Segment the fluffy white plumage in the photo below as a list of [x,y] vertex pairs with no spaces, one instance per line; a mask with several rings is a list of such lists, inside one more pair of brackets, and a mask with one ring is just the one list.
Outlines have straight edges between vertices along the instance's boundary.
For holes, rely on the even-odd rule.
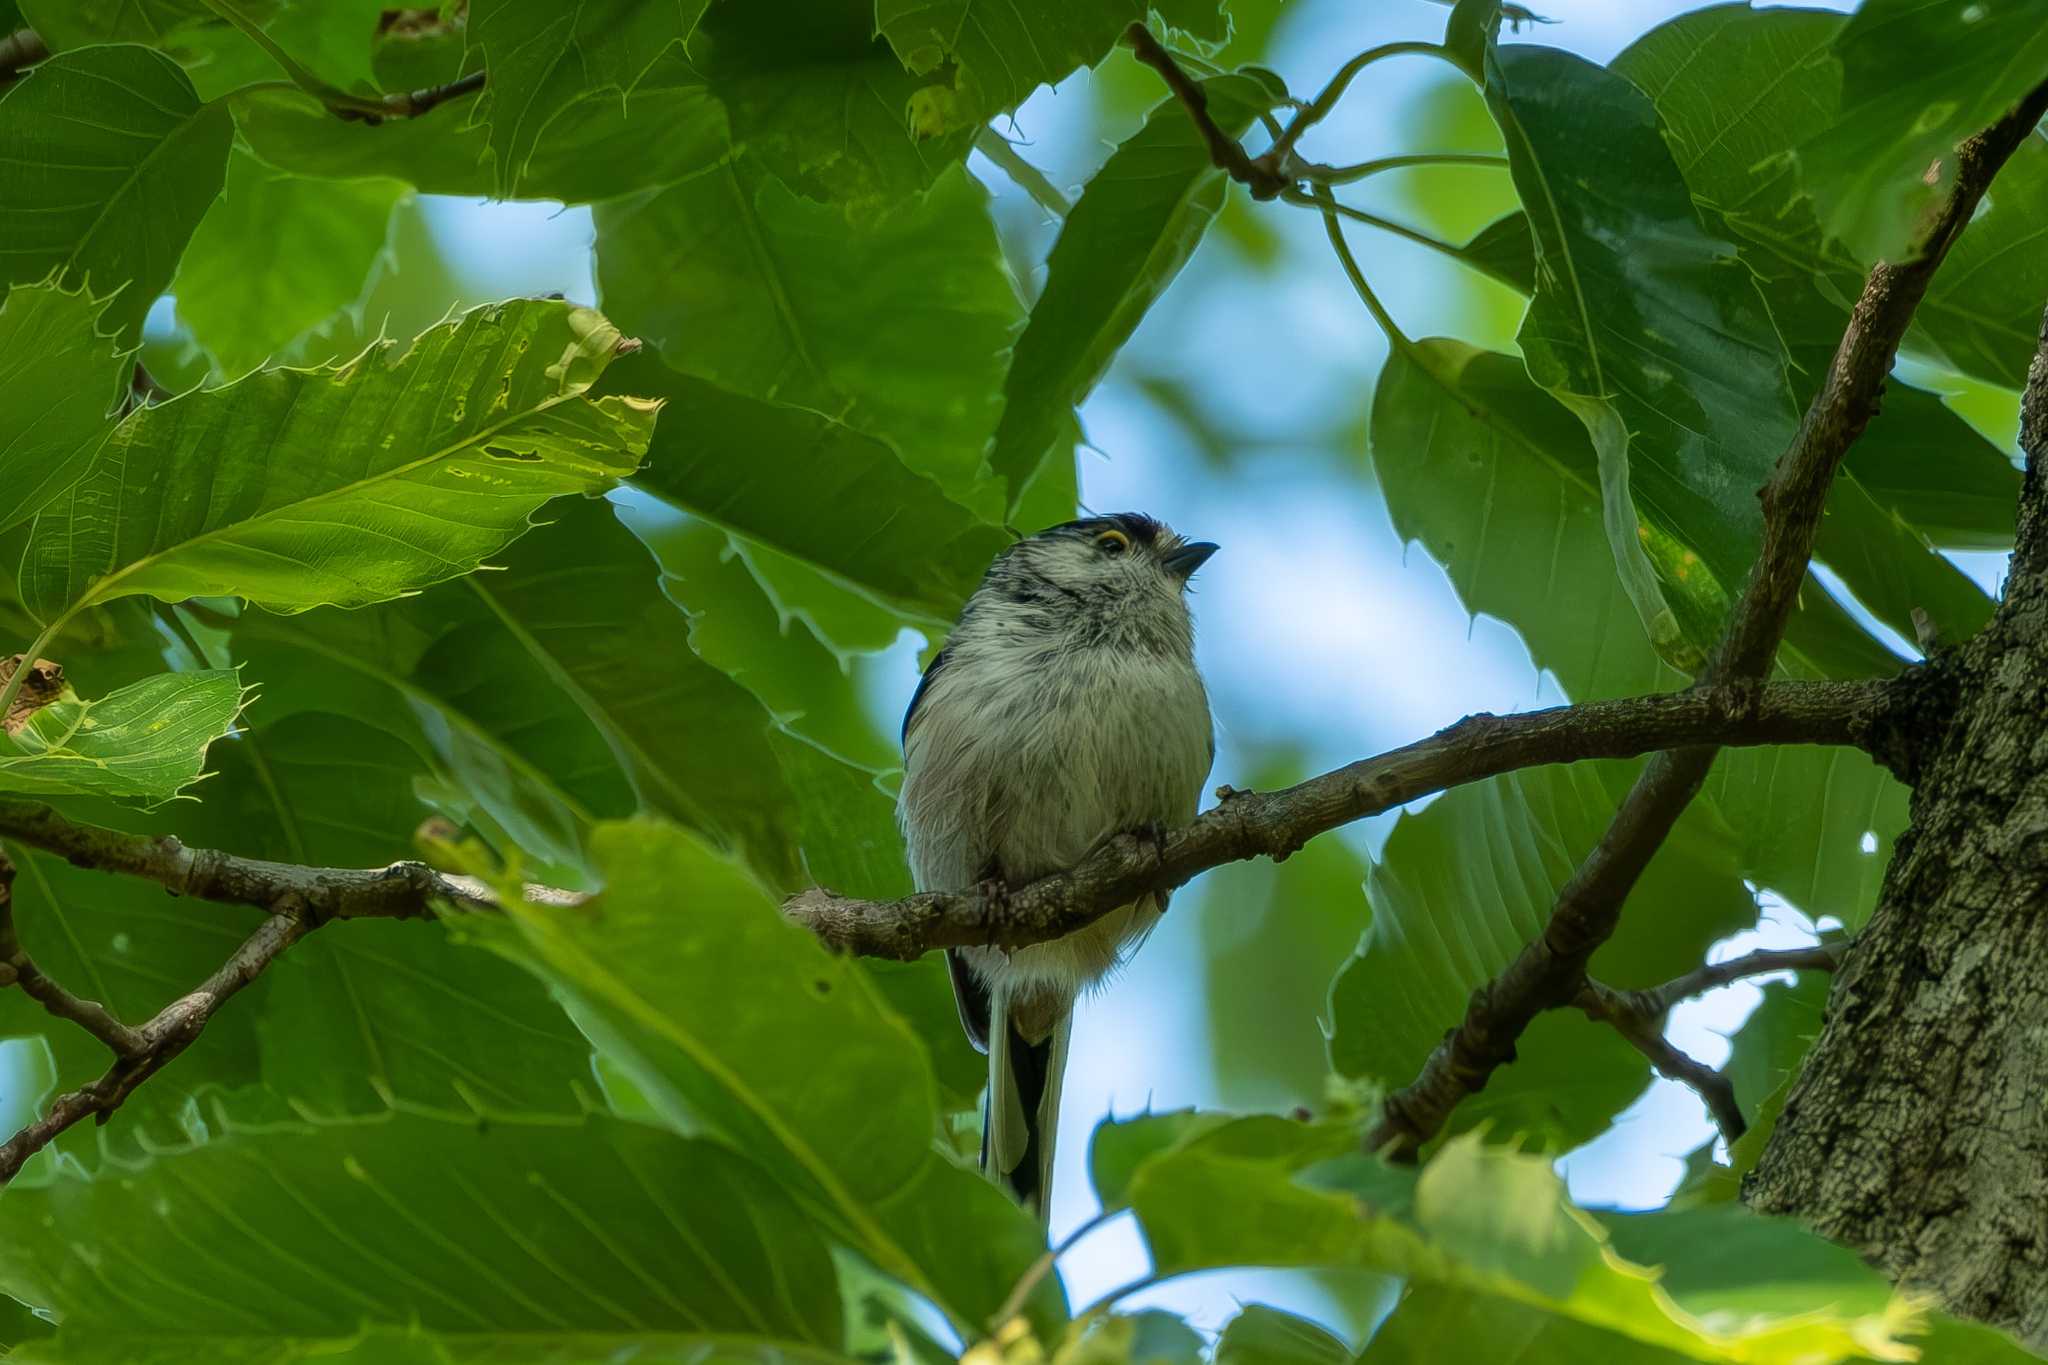
[[[989,880],[1016,887],[1075,864],[1106,836],[1191,820],[1214,755],[1207,697],[1194,662],[1185,580],[1215,547],[1188,543],[1152,519],[1124,514],[1066,524],[1022,541],[998,557],[921,685],[905,723],[905,779],[898,811],[919,889],[962,889]],[[964,1024],[991,1053],[991,1085],[984,1164],[1042,1213],[1069,1015],[1078,993],[1113,970],[1156,923],[1162,906],[1150,896],[1060,940],[1019,950],[963,949],[952,964]]]

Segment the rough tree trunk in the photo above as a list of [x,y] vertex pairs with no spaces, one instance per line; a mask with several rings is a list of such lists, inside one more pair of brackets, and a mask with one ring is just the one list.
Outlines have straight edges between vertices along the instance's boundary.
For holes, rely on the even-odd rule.
[[1877,909],[1834,985],[1824,1025],[1744,1194],[1760,1210],[1798,1215],[1824,1234],[1863,1253],[1902,1283],[1931,1290],[1957,1312],[2011,1328],[2037,1347],[2048,1343],[2048,321],[2023,403],[2023,444],[2028,454],[2017,545],[2001,609],[1986,631],[1918,672],[1913,713],[1898,733],[1892,766],[1914,785],[1911,825],[1889,867]]

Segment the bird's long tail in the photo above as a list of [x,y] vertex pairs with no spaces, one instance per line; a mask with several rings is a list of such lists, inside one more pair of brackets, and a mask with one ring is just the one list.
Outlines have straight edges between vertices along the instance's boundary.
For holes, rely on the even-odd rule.
[[1051,1177],[1060,1098],[1072,1020],[1072,1006],[1061,1012],[1051,1030],[1034,1043],[1019,1033],[1011,1012],[1008,991],[999,988],[991,993],[988,1059],[990,1081],[986,1104],[982,1157],[983,1168],[1013,1193],[1020,1203],[1044,1222],[1049,1220]]

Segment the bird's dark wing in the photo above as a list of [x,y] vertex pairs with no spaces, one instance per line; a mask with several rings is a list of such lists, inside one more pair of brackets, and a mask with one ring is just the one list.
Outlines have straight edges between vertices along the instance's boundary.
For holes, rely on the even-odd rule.
[[949,650],[942,648],[932,659],[924,672],[905,713],[900,739],[907,739],[907,734],[932,684],[949,660]]
[[960,1020],[963,1030],[974,1049],[984,1054],[988,1051],[991,1021],[991,997],[960,950],[948,949],[945,954]]

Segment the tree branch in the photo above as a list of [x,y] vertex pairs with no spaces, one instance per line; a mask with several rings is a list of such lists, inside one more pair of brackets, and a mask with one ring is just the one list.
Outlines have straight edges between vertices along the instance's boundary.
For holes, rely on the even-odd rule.
[[1660,1074],[1688,1086],[1698,1093],[1725,1139],[1732,1144],[1748,1130],[1730,1079],[1685,1053],[1663,1036],[1667,1014],[1676,1003],[1740,979],[1787,970],[1835,970],[1840,964],[1844,945],[1824,944],[1788,950],[1764,950],[1702,967],[1658,987],[1637,991],[1619,990],[1589,978],[1572,1003],[1590,1018],[1608,1024],[1648,1059]]
[[344,103],[329,102],[330,111],[339,118],[375,126],[386,120],[418,117],[447,102],[481,92],[487,84],[487,72],[480,70],[446,83],[405,92],[396,92]]
[[1240,142],[1222,130],[1209,113],[1205,91],[1182,68],[1174,56],[1157,41],[1142,22],[1133,22],[1125,32],[1136,58],[1159,73],[1175,97],[1182,103],[1207,145],[1212,163],[1235,180],[1247,186],[1254,200],[1270,200],[1291,182],[1277,168],[1248,156]]
[[[1915,261],[1873,267],[1822,386],[1762,491],[1764,526],[1758,557],[1697,689],[1721,696],[1732,713],[1740,714],[1761,694],[1807,569],[1828,489],[1840,461],[1873,416],[1902,338],[1930,281],[2000,168],[2048,111],[2048,83],[2043,83],[1992,126],[1959,146],[1957,178]],[[1560,892],[1548,925],[1495,980],[1475,990],[1462,1022],[1432,1053],[1414,1083],[1386,1097],[1381,1119],[1367,1138],[1369,1147],[1406,1158],[1437,1133],[1457,1103],[1483,1087],[1495,1069],[1513,1060],[1516,1041],[1538,1013],[1572,1003],[1584,986],[1586,961],[1613,932],[1626,896],[1704,780],[1716,748],[1705,745],[1656,754],[1625,798],[1606,833]]]
[[11,860],[0,849],[0,988],[15,986],[43,1006],[54,1017],[71,1022],[100,1040],[119,1057],[132,1057],[141,1050],[139,1033],[119,1021],[102,1004],[77,997],[41,971],[34,963],[20,942],[13,914],[12,890],[17,870]]
[[42,1118],[22,1129],[0,1147],[0,1187],[8,1183],[29,1159],[67,1129],[91,1116],[103,1123],[143,1083],[167,1065],[195,1041],[221,1005],[257,977],[278,956],[313,929],[317,923],[301,902],[287,896],[225,963],[194,991],[172,1002],[133,1034],[133,1049],[119,1054],[112,1068],[91,1084],[57,1096]]
[[[442,873],[419,861],[404,861],[373,869],[309,867],[192,848],[171,836],[145,836],[76,823],[47,807],[18,799],[0,799],[0,835],[65,858],[74,865],[154,880],[176,895],[268,909],[291,897],[318,924],[332,919],[425,917],[437,902],[472,908],[496,908],[497,896],[478,879]],[[574,898],[572,893],[529,887],[529,895],[536,900]]]
[[[1784,683],[1762,690],[1755,707],[1738,716],[1716,695],[1696,690],[1498,716],[1475,715],[1414,744],[1351,764],[1284,790],[1268,793],[1220,791],[1221,802],[1187,826],[1154,839],[1128,833],[1109,840],[1076,867],[996,898],[969,891],[924,893],[889,902],[860,901],[818,888],[791,898],[784,911],[833,948],[864,955],[909,961],[934,948],[980,945],[1014,948],[1060,938],[1148,891],[1169,890],[1218,865],[1262,855],[1283,859],[1319,833],[1456,785],[1539,764],[1634,756],[1676,745],[1814,743],[1864,745],[1883,729],[1892,683]],[[0,834],[9,829],[0,806]]]

